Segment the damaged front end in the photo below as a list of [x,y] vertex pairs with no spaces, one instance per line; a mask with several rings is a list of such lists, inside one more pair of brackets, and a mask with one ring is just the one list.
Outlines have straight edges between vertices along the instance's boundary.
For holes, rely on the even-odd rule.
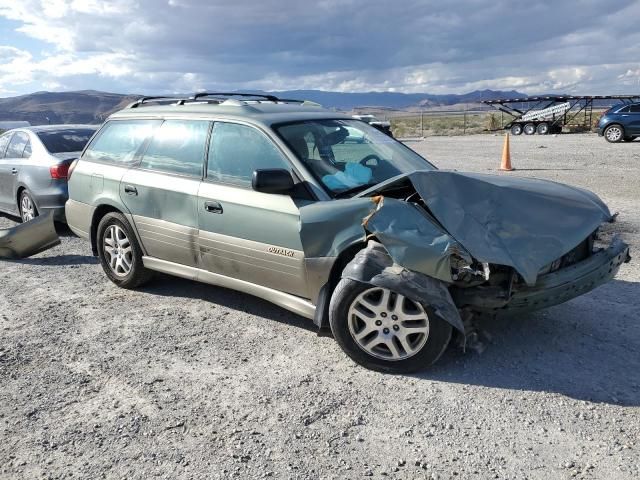
[[334,201],[330,211],[321,205],[301,208],[301,233],[307,258],[333,256],[350,242],[368,243],[343,270],[342,277],[392,289],[414,300],[432,306],[436,314],[464,334],[463,320],[470,313],[495,312],[501,310],[533,310],[561,303],[584,293],[613,278],[621,264],[629,259],[629,247],[617,239],[604,249],[593,249],[593,239],[599,226],[614,219],[604,203],[592,192],[547,181],[442,171],[422,171],[394,178],[351,200]]
[[29,221],[7,229],[0,229],[0,259],[18,259],[28,257],[39,253],[60,244],[60,240],[55,229],[54,219],[54,215],[52,211],[44,211],[41,215]]

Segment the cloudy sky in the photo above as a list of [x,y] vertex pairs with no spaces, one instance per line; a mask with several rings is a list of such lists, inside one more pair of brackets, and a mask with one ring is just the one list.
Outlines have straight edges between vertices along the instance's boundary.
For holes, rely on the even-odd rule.
[[515,89],[529,94],[559,92],[586,94],[640,93],[640,0],[568,0],[517,2],[510,0],[420,0],[226,0],[0,0],[0,97],[42,90],[96,89],[115,92],[150,93],[188,92],[203,89],[317,89],[343,91],[390,91],[444,93],[462,93],[477,89]]

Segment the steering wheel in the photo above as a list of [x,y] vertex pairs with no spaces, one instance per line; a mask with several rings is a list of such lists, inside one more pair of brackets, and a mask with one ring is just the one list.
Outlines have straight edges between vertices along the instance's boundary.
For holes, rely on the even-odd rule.
[[370,160],[375,160],[377,165],[381,163],[381,161],[380,157],[375,154],[369,154],[359,161],[359,163],[365,167]]

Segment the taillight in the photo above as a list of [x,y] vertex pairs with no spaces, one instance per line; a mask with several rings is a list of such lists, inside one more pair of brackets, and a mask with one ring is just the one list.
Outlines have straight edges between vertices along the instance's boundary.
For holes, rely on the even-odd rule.
[[70,166],[67,162],[62,164],[56,165],[50,167],[50,174],[52,179],[67,179],[69,175]]
[[75,159],[70,165],[68,168],[68,171],[67,178],[70,179],[74,169],[76,166],[79,160],[80,159]]

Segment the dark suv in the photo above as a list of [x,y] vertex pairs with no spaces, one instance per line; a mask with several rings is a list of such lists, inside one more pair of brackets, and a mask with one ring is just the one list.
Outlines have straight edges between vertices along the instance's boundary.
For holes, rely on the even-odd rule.
[[604,137],[608,142],[615,143],[622,141],[631,141],[638,136],[640,136],[640,103],[635,103],[631,104],[619,104],[612,107],[602,115],[598,124],[598,134]]

